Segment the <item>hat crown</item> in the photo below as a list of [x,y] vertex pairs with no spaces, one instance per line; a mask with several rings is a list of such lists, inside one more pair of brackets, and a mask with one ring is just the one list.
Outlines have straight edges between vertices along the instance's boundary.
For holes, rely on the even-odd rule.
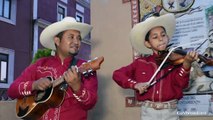
[[75,18],[71,17],[66,17],[61,21],[67,22],[71,22],[76,23],[77,22]]

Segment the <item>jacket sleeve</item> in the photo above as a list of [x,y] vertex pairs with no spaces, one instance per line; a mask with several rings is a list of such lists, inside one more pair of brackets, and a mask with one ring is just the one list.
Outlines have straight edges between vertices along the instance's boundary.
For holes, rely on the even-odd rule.
[[20,76],[16,78],[10,86],[8,90],[8,96],[12,98],[13,99],[19,98],[23,98],[25,96],[31,95],[33,93],[32,88],[33,81],[35,80],[35,72],[36,64],[32,64],[23,71]]
[[136,67],[136,63],[134,60],[134,62],[129,65],[128,65],[124,67],[122,67],[118,69],[113,72],[113,76],[112,76],[114,81],[120,86],[123,88],[129,88],[134,89],[134,85],[138,82],[135,81],[133,75],[134,77],[135,65]]
[[84,82],[82,82],[80,90],[76,93],[73,93],[73,95],[78,102],[80,102],[81,106],[85,109],[88,110],[94,107],[97,101],[97,97],[98,83],[96,72],[93,72],[92,74],[87,77],[82,76],[82,81]]
[[182,88],[183,89],[187,87],[188,87],[189,80],[190,70],[190,69],[187,70],[183,68],[182,64],[181,66],[177,68],[177,70],[173,73],[175,77],[174,85],[175,85]]

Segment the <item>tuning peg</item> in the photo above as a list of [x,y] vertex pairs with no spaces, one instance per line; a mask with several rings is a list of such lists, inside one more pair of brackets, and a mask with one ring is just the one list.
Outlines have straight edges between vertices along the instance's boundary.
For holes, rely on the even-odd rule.
[[65,81],[64,83],[60,85],[59,89],[62,91],[63,91],[67,90],[68,86],[68,85]]
[[92,71],[91,67],[88,71],[88,73],[92,73],[93,69]]
[[79,72],[79,69],[76,65],[74,66],[77,72]]
[[83,74],[84,75],[85,75],[89,72],[85,71],[81,73]]

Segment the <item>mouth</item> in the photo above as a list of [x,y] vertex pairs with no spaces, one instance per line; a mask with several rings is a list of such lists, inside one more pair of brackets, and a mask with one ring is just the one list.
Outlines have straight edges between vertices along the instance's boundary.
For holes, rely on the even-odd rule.
[[166,47],[166,43],[161,43],[163,44],[160,44],[156,47],[161,48],[165,48]]
[[78,50],[80,48],[78,46],[74,45],[75,46],[70,46],[71,49]]

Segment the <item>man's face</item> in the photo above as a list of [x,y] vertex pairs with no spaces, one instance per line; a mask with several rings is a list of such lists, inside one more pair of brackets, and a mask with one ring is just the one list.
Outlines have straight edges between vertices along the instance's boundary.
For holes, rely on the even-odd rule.
[[56,44],[58,49],[57,49],[59,54],[61,54],[66,57],[67,56],[71,55],[69,54],[74,55],[76,55],[79,51],[81,43],[81,39],[80,32],[76,30],[69,30],[65,31],[61,39],[61,41],[58,37],[57,39],[59,39],[55,41]]

